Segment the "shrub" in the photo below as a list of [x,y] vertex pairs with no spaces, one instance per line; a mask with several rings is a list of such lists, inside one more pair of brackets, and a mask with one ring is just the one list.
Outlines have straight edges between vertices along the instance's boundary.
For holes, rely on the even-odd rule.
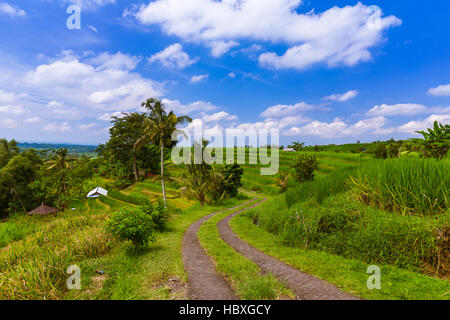
[[375,158],[378,159],[386,159],[388,156],[388,152],[385,144],[383,143],[379,143],[376,145],[378,145],[374,151]]
[[153,223],[157,229],[161,230],[165,229],[169,219],[169,215],[164,205],[163,199],[159,199],[157,205],[148,204],[148,205],[142,207],[142,210],[149,216],[150,216]]
[[304,154],[300,154],[295,158],[292,166],[295,170],[296,179],[300,182],[310,181],[314,179],[314,171],[318,169],[318,163],[316,155]]
[[244,171],[239,164],[227,164],[220,167],[219,171],[223,178],[223,183],[222,188],[225,193],[228,197],[236,197],[238,193],[238,188],[242,187],[241,178],[244,172]]
[[155,239],[154,232],[155,226],[151,216],[145,213],[143,209],[138,207],[139,208],[124,208],[113,213],[107,224],[107,231],[111,233],[114,236],[122,240],[131,240],[135,246],[145,246],[149,241],[154,243]]

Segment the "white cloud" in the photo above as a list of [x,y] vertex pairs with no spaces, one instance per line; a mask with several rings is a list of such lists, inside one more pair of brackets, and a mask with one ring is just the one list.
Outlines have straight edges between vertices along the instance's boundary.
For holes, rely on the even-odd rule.
[[48,64],[43,64],[25,74],[24,78],[19,80],[19,84],[38,92],[49,100],[48,106],[53,108],[56,113],[67,113],[70,108],[83,109],[90,113],[95,109],[109,110],[114,109],[130,110],[135,108],[148,97],[156,97],[162,95],[162,84],[143,78],[137,73],[132,72],[137,65],[139,58],[123,54],[119,52],[115,54],[103,53],[97,56],[88,58],[84,61],[73,55],[67,55]]
[[6,14],[12,17],[22,17],[26,15],[26,12],[20,8],[14,7],[11,5],[5,2],[0,2],[0,13]]
[[295,114],[299,112],[311,110],[317,107],[308,104],[304,102],[301,102],[294,105],[278,105],[272,106],[268,108],[263,112],[261,114],[262,117],[280,117],[287,116]]
[[237,116],[228,114],[227,112],[223,111],[215,113],[213,113],[215,114],[203,116],[202,121],[207,122],[211,122],[230,121],[236,120],[238,119]]
[[371,59],[370,49],[383,41],[383,32],[387,29],[401,24],[401,20],[394,16],[380,17],[378,29],[373,26],[374,11],[359,2],[353,6],[339,7],[335,6],[324,12],[301,14],[295,10],[304,2],[300,0],[226,0],[222,1],[208,0],[185,1],[171,0],[157,0],[142,6],[136,14],[137,19],[145,25],[158,24],[166,34],[178,36],[186,41],[199,42],[207,45],[214,41],[234,41],[242,39],[288,44],[290,48],[281,56],[273,52],[267,52],[260,55],[259,61],[262,66],[277,69],[288,68],[303,69],[318,63],[326,63],[330,66],[344,65],[351,66]]
[[359,94],[357,90],[351,90],[343,94],[334,94],[323,98],[323,100],[329,100],[339,102],[345,102],[354,98],[358,96],[358,94]]
[[149,64],[158,61],[164,66],[170,68],[184,69],[190,66],[198,61],[198,59],[191,59],[187,53],[183,51],[183,47],[180,43],[176,43],[169,46],[163,50],[151,56],[148,60]]
[[41,119],[38,117],[29,117],[31,118],[27,118],[23,121],[25,121],[25,123],[36,123],[40,121]]
[[427,118],[427,119],[409,122],[399,127],[398,130],[400,132],[409,133],[413,133],[416,131],[425,130],[432,127],[435,121],[437,121],[444,125],[446,124],[450,124],[450,114],[444,114],[438,115],[434,114]]
[[98,120],[107,121],[109,121],[108,122],[112,120],[112,116],[113,117],[121,118],[125,116],[124,115],[122,112],[115,112],[113,113],[106,113],[102,115],[97,118]]
[[366,113],[370,116],[382,116],[405,115],[414,115],[418,114],[427,113],[428,109],[426,106],[418,104],[408,103],[410,104],[402,104],[388,105],[384,104],[375,106]]
[[64,122],[60,124],[52,123],[47,124],[44,128],[44,131],[57,132],[64,132],[69,131],[72,129],[68,122]]
[[123,53],[119,51],[118,53],[112,54],[105,52],[102,53],[93,58],[89,59],[87,62],[97,67],[97,70],[103,70],[107,69],[114,70],[134,70],[140,62],[141,58],[139,57],[128,55]]
[[230,49],[239,45],[239,43],[235,41],[212,41],[207,44],[211,49],[211,55],[214,57],[218,58],[222,56],[230,50]]
[[198,75],[194,76],[191,78],[190,83],[197,83],[202,81],[203,80],[208,78],[209,76],[208,74],[204,74],[202,75]]
[[63,106],[63,103],[55,100],[50,101],[47,105],[47,106],[51,108],[56,107],[54,108],[61,107]]
[[435,88],[433,88],[429,89],[428,93],[429,95],[438,96],[450,96],[450,84],[446,85],[441,85]]
[[178,115],[189,114],[195,112],[208,112],[213,111],[219,109],[219,107],[214,105],[209,102],[199,101],[186,105],[181,104],[179,100],[162,99],[162,103],[166,106],[166,111],[172,111]]
[[79,129],[83,131],[86,131],[96,126],[98,124],[94,123],[90,123],[88,124],[82,124],[78,126]]
[[380,130],[386,123],[386,119],[383,117],[376,117],[374,118],[366,119],[359,121],[353,125],[349,125],[337,117],[333,122],[329,123],[317,121],[314,121],[302,127],[294,127],[284,132],[285,135],[292,136],[302,135],[317,136],[323,138],[340,138],[346,136],[356,136],[365,133],[374,134]]
[[229,72],[231,73],[228,73],[227,77],[230,78],[234,79],[236,76],[237,75],[233,72]]
[[29,110],[21,106],[9,105],[1,106],[0,104],[0,113],[4,113],[12,115],[19,115],[30,112],[29,111]]
[[12,92],[7,92],[0,90],[0,103],[12,103],[23,97],[25,95],[19,95]]

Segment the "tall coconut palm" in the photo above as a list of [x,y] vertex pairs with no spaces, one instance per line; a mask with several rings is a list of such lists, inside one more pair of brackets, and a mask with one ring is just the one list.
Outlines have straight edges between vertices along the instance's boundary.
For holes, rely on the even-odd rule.
[[49,165],[48,170],[56,169],[57,170],[63,172],[62,177],[61,175],[61,180],[63,192],[64,193],[66,192],[66,188],[65,177],[64,171],[70,169],[70,162],[72,162],[76,159],[72,159],[68,157],[68,152],[67,148],[59,148],[55,153],[55,155],[53,159],[46,162],[44,164]]
[[164,204],[166,207],[166,198],[164,180],[164,147],[168,145],[171,137],[173,133],[184,134],[181,130],[177,129],[177,126],[188,122],[192,122],[191,118],[187,116],[182,116],[178,117],[171,111],[167,114],[164,104],[159,100],[151,98],[141,104],[144,107],[150,111],[148,117],[145,121],[145,125],[144,134],[141,138],[137,140],[134,146],[134,152],[136,152],[144,145],[151,142],[159,145],[161,156],[161,179]]

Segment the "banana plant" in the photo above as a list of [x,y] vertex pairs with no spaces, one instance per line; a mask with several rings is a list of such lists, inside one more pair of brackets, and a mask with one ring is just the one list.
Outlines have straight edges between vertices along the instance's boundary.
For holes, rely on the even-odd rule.
[[450,125],[443,125],[435,121],[433,127],[428,129],[427,131],[415,131],[422,135],[424,139],[421,142],[424,148],[424,153],[425,157],[432,158],[442,159],[446,157],[448,152],[450,148]]

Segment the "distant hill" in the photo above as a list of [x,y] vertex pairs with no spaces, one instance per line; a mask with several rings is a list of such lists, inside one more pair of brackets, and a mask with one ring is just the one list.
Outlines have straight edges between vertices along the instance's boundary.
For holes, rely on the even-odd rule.
[[94,153],[98,146],[79,145],[63,144],[41,143],[19,143],[18,146],[22,149],[28,149],[33,148],[39,150],[43,150],[50,149],[55,150],[61,148],[67,148],[70,154],[90,154]]

